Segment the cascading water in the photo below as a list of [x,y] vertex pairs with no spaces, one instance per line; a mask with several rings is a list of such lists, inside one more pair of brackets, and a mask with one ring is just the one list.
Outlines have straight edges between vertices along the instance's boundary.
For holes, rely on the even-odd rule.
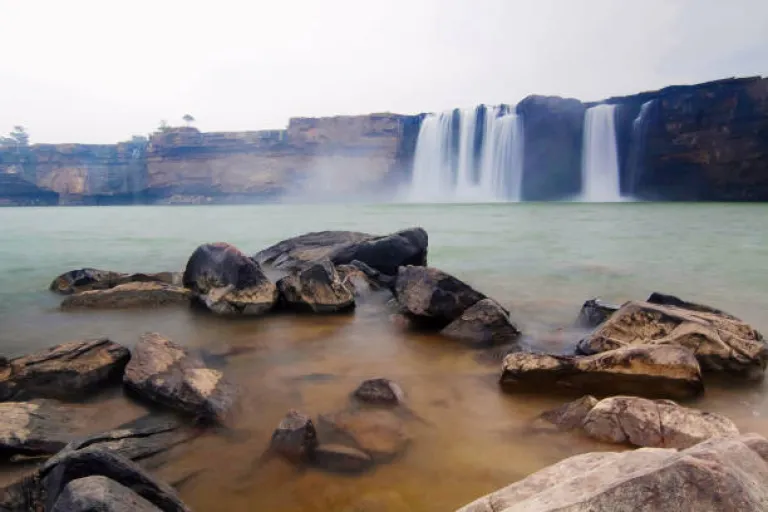
[[584,123],[582,174],[582,200],[592,202],[612,202],[621,201],[618,157],[615,128],[615,105],[598,105],[587,110]]
[[456,197],[460,199],[471,200],[477,198],[477,187],[474,179],[475,169],[475,138],[477,122],[477,108],[459,109],[459,140],[458,163],[456,186]]
[[650,100],[643,103],[637,116],[633,123],[628,162],[628,178],[627,180],[626,195],[633,197],[637,195],[637,190],[641,175],[643,171],[643,160],[642,156],[645,149],[645,142],[650,112],[655,100]]
[[480,186],[486,196],[498,201],[511,201],[516,202],[522,200],[523,153],[524,147],[523,140],[522,117],[515,114],[505,114],[492,120],[486,131],[487,136],[483,149]]
[[422,122],[418,135],[414,158],[413,174],[409,194],[409,199],[414,202],[436,202],[443,201],[452,196],[453,191],[451,142],[452,136],[452,111],[427,115]]

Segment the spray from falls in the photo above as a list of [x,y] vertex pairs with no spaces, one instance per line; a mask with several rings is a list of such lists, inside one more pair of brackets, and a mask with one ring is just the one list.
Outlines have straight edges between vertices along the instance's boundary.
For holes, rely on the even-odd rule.
[[583,140],[582,181],[582,200],[590,202],[614,202],[621,201],[618,156],[615,126],[615,105],[598,105],[588,109],[585,116]]

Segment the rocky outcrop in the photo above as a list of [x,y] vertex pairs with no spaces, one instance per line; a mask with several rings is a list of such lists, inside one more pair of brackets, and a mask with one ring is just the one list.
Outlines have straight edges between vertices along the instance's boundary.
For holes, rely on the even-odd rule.
[[277,287],[282,305],[289,309],[301,312],[306,311],[317,313],[334,313],[348,311],[355,307],[355,297],[351,287],[345,284],[331,262],[327,260],[321,260],[310,264],[293,274],[284,277],[277,282]]
[[190,291],[184,288],[157,282],[131,282],[108,289],[88,291],[67,296],[61,303],[61,309],[111,309],[134,308],[154,308],[171,305],[189,304],[191,297]]
[[70,295],[76,293],[95,290],[104,290],[128,283],[157,283],[173,285],[181,284],[181,274],[169,272],[151,273],[137,273],[131,274],[91,268],[83,268],[66,272],[54,279],[49,287],[50,290],[63,295]]
[[669,345],[642,345],[617,349],[592,356],[563,356],[517,352],[507,355],[504,360],[500,382],[505,391],[534,391],[538,392],[555,391],[603,396],[617,394],[623,394],[664,398],[690,398],[700,394],[704,390],[700,368],[692,352],[687,348]]
[[45,400],[38,400],[34,402],[6,402],[0,403],[0,452],[5,456],[17,454],[31,455],[56,453],[67,445],[74,437],[73,419],[75,414],[74,410],[53,401]]
[[203,244],[195,250],[188,260],[182,280],[184,287],[190,289],[196,298],[214,313],[225,315],[261,315],[272,309],[278,297],[278,289],[265,275],[256,261],[248,257],[232,245],[224,243]]
[[200,359],[192,355],[179,345],[155,333],[150,333],[142,336],[133,351],[131,359],[125,370],[123,380],[126,387],[140,397],[192,415],[202,420],[220,422],[226,421],[235,401],[235,387],[224,378],[222,372],[206,367]]
[[[763,376],[768,360],[768,348],[760,333],[747,324],[732,316],[710,308],[667,298],[665,302],[674,302],[675,305],[654,304],[649,302],[629,302],[592,333],[579,343],[578,349],[581,354],[593,354],[639,344],[648,345],[670,345],[686,347],[694,352],[704,370],[721,371],[747,378],[759,378]],[[651,297],[657,301],[663,300],[659,296]]]
[[0,360],[0,400],[36,397],[65,398],[81,398],[84,393],[102,388],[114,382],[119,382],[123,371],[130,357],[128,349],[107,339],[80,341],[61,344],[40,352],[4,361]]
[[15,172],[9,173],[5,173],[0,170],[0,206],[37,206],[56,205],[59,201],[59,195],[55,192],[37,187],[34,182],[26,178],[22,174]]
[[483,299],[468,308],[456,319],[440,332],[447,337],[453,338],[468,344],[480,347],[510,343],[516,341],[521,334],[519,329],[512,323],[506,310],[492,299]]
[[736,438],[715,438],[682,451],[650,448],[624,452],[600,452],[577,455],[541,470],[507,487],[479,499],[461,508],[457,512],[494,512],[588,510],[597,512],[623,510],[646,512],[669,510],[685,512],[711,511],[726,512],[734,510],[757,512],[763,510],[768,502],[768,441],[755,434]]

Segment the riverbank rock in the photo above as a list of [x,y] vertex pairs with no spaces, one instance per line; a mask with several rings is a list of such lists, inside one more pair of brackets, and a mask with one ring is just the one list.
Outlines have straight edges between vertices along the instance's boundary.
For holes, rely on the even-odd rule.
[[394,284],[394,276],[388,276],[374,269],[362,262],[355,260],[348,264],[337,265],[336,269],[343,283],[350,287],[356,297],[365,296],[363,295],[383,289],[390,289]]
[[338,443],[354,447],[368,454],[377,463],[391,461],[403,453],[406,449],[410,442],[410,437],[402,420],[388,410],[359,410],[355,411],[347,411],[334,414],[322,415],[317,419],[321,430],[321,438],[326,439],[323,435],[327,433],[329,438],[337,435]]
[[310,417],[292,409],[281,421],[272,436],[270,446],[271,451],[280,455],[292,462],[296,463],[308,460],[312,455],[318,443],[316,430]]
[[576,326],[584,328],[593,328],[598,326],[604,322],[617,311],[620,309],[620,306],[613,305],[605,303],[596,298],[585,301],[580,311],[576,321]]
[[143,398],[195,416],[200,419],[221,422],[225,421],[235,402],[235,389],[224,377],[222,372],[205,367],[200,359],[190,354],[182,347],[156,333],[150,333],[142,336],[139,342],[134,349],[129,363],[126,367],[123,382],[128,389]]
[[747,378],[762,378],[768,361],[768,348],[760,333],[747,324],[731,316],[713,309],[685,302],[675,298],[676,302],[666,300],[668,305],[645,302],[628,302],[601,326],[579,343],[578,352],[584,354],[595,354],[618,348],[641,344],[683,346],[692,350],[704,370],[721,371]]
[[355,448],[338,444],[320,444],[313,452],[312,460],[314,465],[327,471],[342,473],[358,473],[366,471],[373,467],[374,462],[370,455],[362,451]]
[[54,279],[49,288],[52,291],[65,295],[94,290],[104,290],[128,283],[137,282],[155,282],[178,286],[181,282],[181,274],[172,272],[148,273],[138,273],[132,274],[89,268],[84,268],[67,272]]
[[91,476],[70,481],[64,488],[54,504],[53,512],[84,512],[88,511],[111,512],[161,512],[161,510],[128,488],[102,476]]
[[404,400],[404,394],[401,388],[396,382],[383,378],[376,378],[363,381],[353,393],[354,397],[359,400],[370,404],[385,405],[400,405]]
[[33,455],[44,454],[53,454],[65,447],[74,437],[73,423],[75,416],[75,411],[61,404],[48,400],[37,400],[33,402],[8,402],[0,403],[0,451],[5,456],[17,454]]
[[720,415],[683,407],[669,400],[650,400],[637,397],[617,396],[604,399],[595,405],[584,418],[583,429],[590,436],[605,442],[626,443],[642,447],[677,448],[687,448],[714,436],[737,436],[740,432],[730,419]]
[[131,282],[103,290],[86,291],[67,296],[61,303],[61,309],[109,309],[132,308],[154,308],[168,305],[189,304],[191,296],[190,291],[184,288],[157,282]]
[[589,412],[600,402],[594,397],[590,395],[585,396],[556,408],[545,412],[540,415],[535,422],[537,427],[545,425],[551,425],[562,431],[568,431],[582,428],[584,420]]
[[404,313],[421,323],[439,328],[443,328],[461,316],[467,309],[487,297],[453,276],[434,268],[418,266],[404,266],[399,269],[395,280],[394,293],[396,298]]
[[0,400],[37,397],[60,398],[79,397],[83,394],[106,386],[113,382],[118,382],[130,357],[130,353],[128,349],[107,339],[92,340],[64,343],[36,353],[0,362]]
[[355,307],[355,299],[352,288],[344,284],[334,266],[327,260],[312,262],[296,273],[284,277],[277,282],[281,302],[284,307],[297,311],[320,313],[334,313],[348,311]]
[[232,245],[224,243],[203,244],[195,250],[189,259],[183,277],[183,286],[191,290],[198,300],[214,313],[225,315],[237,314],[250,315],[260,315],[272,309],[278,297],[277,288],[265,275],[257,262],[245,255]]
[[609,394],[623,394],[654,397],[689,398],[699,395],[704,390],[700,368],[692,352],[686,348],[669,345],[643,345],[623,348],[591,356],[563,356],[517,352],[507,355],[504,360],[500,382],[505,391],[564,391],[570,393],[584,393],[605,396]]
[[696,512],[764,511],[768,502],[768,440],[755,435],[748,435],[735,438],[714,438],[682,451],[652,448],[621,452],[597,452],[574,456],[539,471],[507,487],[483,497],[461,508],[456,512],[509,512],[526,511],[549,512],[569,510],[654,512],[660,510]]
[[327,259],[336,265],[348,264],[355,260],[362,262],[374,269],[388,275],[394,275],[400,266],[411,265],[426,265],[428,238],[426,231],[421,228],[411,228],[389,235],[377,236],[364,233],[344,231],[329,231],[309,233],[285,240],[261,251],[253,257],[260,263],[273,266],[279,269],[293,271],[301,268],[308,263],[320,259]]
[[483,299],[468,308],[456,319],[441,331],[443,335],[471,345],[481,347],[511,343],[517,340],[521,334],[519,329],[511,322],[508,312],[492,299]]

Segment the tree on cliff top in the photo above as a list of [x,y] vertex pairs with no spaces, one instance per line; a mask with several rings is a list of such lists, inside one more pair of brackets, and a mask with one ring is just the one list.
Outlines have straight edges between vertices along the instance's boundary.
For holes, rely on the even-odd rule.
[[185,114],[182,119],[187,125],[188,126],[195,121],[195,119],[192,115],[188,114]]
[[159,126],[157,130],[157,132],[162,133],[169,131],[171,129],[167,121],[165,120],[161,120]]
[[13,127],[13,130],[9,133],[9,137],[0,137],[0,147],[13,147],[17,148],[26,147],[29,145],[29,136],[24,127],[19,125]]

